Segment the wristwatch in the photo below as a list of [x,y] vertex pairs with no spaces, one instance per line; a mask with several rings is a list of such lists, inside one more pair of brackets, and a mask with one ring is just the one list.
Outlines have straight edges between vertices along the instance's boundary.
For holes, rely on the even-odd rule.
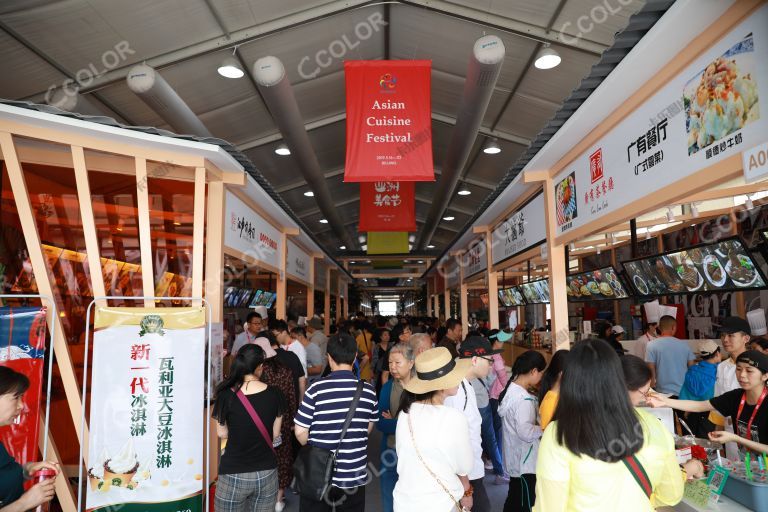
[[463,497],[472,497],[474,490],[473,486],[470,483],[469,487],[464,493]]

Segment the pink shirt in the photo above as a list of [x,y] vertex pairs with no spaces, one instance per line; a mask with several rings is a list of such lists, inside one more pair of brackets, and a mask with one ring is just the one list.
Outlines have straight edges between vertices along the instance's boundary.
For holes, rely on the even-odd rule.
[[490,392],[490,398],[498,400],[500,394],[507,384],[508,378],[503,358],[500,354],[495,354],[491,357],[493,358],[492,371],[496,374],[496,378],[493,383]]

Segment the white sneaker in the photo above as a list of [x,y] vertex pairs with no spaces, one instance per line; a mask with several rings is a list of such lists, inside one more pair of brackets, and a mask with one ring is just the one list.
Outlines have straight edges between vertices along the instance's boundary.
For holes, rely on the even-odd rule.
[[488,460],[489,461],[485,461],[484,466],[486,470],[494,470],[492,461]]
[[275,505],[275,512],[282,512],[286,506],[284,501],[277,501]]

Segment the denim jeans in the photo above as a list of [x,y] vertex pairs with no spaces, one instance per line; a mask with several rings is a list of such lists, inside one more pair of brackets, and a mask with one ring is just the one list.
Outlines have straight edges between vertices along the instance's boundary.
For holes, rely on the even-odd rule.
[[490,404],[487,406],[479,409],[482,420],[481,435],[483,448],[490,457],[493,467],[494,474],[501,476],[504,474],[500,449],[494,429],[493,417]]
[[380,470],[380,487],[382,503],[382,512],[393,512],[393,495],[394,489],[399,477],[397,470],[397,463],[398,459],[395,449],[391,448],[387,448],[382,451]]

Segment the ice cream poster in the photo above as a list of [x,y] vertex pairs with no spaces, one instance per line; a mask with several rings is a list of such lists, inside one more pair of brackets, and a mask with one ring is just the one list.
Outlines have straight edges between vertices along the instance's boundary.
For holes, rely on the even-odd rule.
[[92,512],[120,505],[129,511],[182,510],[193,512],[202,510],[204,436],[205,310],[198,307],[163,308],[101,307],[95,313],[89,425],[90,431],[88,454],[85,464],[87,479],[86,509]]
[[8,367],[27,376],[30,381],[30,387],[23,397],[23,412],[12,425],[0,428],[0,440],[12,456],[20,463],[24,463],[38,460],[39,413],[42,404],[41,400],[46,339],[46,309],[38,307],[23,307],[19,308],[1,307],[0,313],[0,365]]

